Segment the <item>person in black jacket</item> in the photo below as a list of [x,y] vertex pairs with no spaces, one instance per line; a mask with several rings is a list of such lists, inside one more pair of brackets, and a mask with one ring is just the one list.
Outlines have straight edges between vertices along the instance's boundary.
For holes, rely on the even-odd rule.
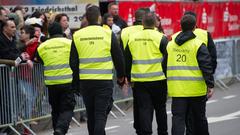
[[[16,47],[16,43],[14,38],[16,31],[16,27],[15,23],[11,20],[5,20],[7,21],[2,21],[0,36],[0,59],[11,60],[15,61],[13,66],[17,66],[21,63],[25,61],[29,60],[29,56],[26,52],[20,53],[18,49]],[[0,103],[4,109],[0,113],[0,125],[3,124],[7,124],[12,122],[11,116],[12,114],[10,113],[11,111],[12,106],[9,104],[12,104],[10,98],[11,91],[8,89],[1,88],[0,91],[0,95],[1,99],[3,96],[4,98],[0,100]],[[3,68],[0,72],[1,77],[0,80],[5,80],[0,82],[0,86],[8,86],[10,85],[9,82],[10,77],[6,73],[7,70]],[[6,115],[7,115],[9,119],[6,119]]]
[[186,122],[185,122],[188,110],[192,111],[194,119],[193,125],[195,130],[195,135],[209,135],[207,119],[206,118],[206,105],[207,97],[211,97],[213,94],[213,90],[214,84],[212,63],[210,55],[205,44],[201,40],[197,39],[195,34],[193,32],[195,28],[196,24],[196,20],[194,16],[190,15],[184,15],[181,20],[181,25],[182,31],[174,38],[169,43],[167,47],[168,56],[166,57],[167,61],[167,69],[168,89],[168,93],[171,98],[172,96],[172,115],[173,113],[172,122],[173,120],[172,129],[172,135],[184,135]]
[[114,25],[113,25],[112,29],[114,33],[118,35],[119,33],[120,35],[121,30],[126,27],[128,26],[126,22],[119,16],[119,8],[117,3],[113,2],[112,2],[108,4],[108,13],[113,16]]
[[44,65],[44,75],[45,83],[48,89],[49,97],[49,102],[51,106],[52,110],[51,114],[52,116],[52,123],[54,131],[53,135],[64,135],[67,133],[71,120],[72,120],[74,107],[76,103],[74,95],[74,91],[73,91],[71,86],[72,78],[72,72],[69,66],[69,57],[71,45],[71,40],[67,39],[68,38],[63,37],[63,33],[60,23],[54,22],[48,26],[48,30],[50,37],[50,39],[46,41],[39,46],[37,50],[37,57],[40,62]]
[[124,60],[122,52],[115,36],[110,29],[108,30],[100,26],[100,11],[98,6],[92,6],[87,9],[86,14],[86,18],[89,24],[88,26],[74,33],[73,38],[70,55],[70,66],[73,72],[73,86],[76,90],[80,90],[82,96],[85,104],[88,118],[87,122],[89,135],[105,135],[105,127],[108,113],[110,109],[109,107],[112,103],[113,85],[112,77],[113,73],[113,64],[117,72],[117,76],[119,84],[122,85],[126,82],[125,79]]

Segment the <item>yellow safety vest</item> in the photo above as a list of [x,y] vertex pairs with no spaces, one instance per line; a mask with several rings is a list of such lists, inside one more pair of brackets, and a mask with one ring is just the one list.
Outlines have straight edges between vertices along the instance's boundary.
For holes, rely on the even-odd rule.
[[121,35],[121,41],[122,39],[124,49],[125,49],[129,40],[130,35],[134,34],[142,30],[143,30],[143,26],[141,25],[132,25],[134,26],[127,27],[122,30]]
[[207,31],[199,28],[196,28],[194,31],[194,33],[199,40],[204,41],[202,42],[206,45],[208,45],[208,35]]
[[193,97],[206,95],[207,89],[203,76],[198,64],[197,59],[197,52],[199,48],[202,44],[203,43],[202,41],[195,38],[188,41],[182,45],[180,46],[176,44],[174,40],[170,41],[167,47],[168,56],[167,67],[167,75],[168,91],[168,95],[171,97]]
[[79,72],[80,76],[79,76],[81,80],[112,80],[113,74],[113,64],[111,54],[111,41],[112,31],[104,28],[100,26],[89,26],[82,29],[74,33],[73,37],[79,57]]
[[131,81],[136,82],[145,82],[162,80],[166,79],[166,78],[162,70],[162,66],[161,64],[163,57],[163,56],[159,49],[161,40],[162,40],[163,34],[155,30],[153,30],[147,29],[130,36],[128,45],[132,56],[132,62],[131,77]]
[[69,64],[70,52],[71,44],[71,40],[64,38],[54,38],[50,39],[40,45],[37,50],[39,55],[43,61],[44,65],[44,70],[45,84],[48,85],[54,85],[70,83],[72,82],[72,71],[70,68]]
[[111,29],[108,25],[104,24],[101,26],[106,29],[111,30]]
[[[201,40],[207,47],[208,44],[208,35],[207,31],[199,28],[196,28],[193,33],[195,34],[197,39]],[[175,41],[176,36],[182,31],[179,31],[177,32],[171,36],[173,41]]]

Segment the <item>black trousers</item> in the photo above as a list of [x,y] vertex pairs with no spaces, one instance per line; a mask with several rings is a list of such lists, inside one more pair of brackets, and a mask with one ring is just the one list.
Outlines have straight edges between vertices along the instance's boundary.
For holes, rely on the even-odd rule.
[[199,97],[173,97],[172,100],[172,115],[173,113],[172,120],[172,135],[184,135],[185,132],[186,118],[188,115],[189,110],[191,110],[193,120],[193,124],[192,126],[194,130],[194,135],[209,135],[208,128],[208,124],[206,116],[206,103],[207,99],[206,96],[201,96]]
[[185,121],[186,125],[186,135],[195,135],[194,132],[195,131],[194,128],[193,124],[194,124],[193,114],[191,110],[189,109],[188,109]]
[[56,86],[48,86],[49,98],[49,102],[52,108],[52,113],[51,111],[52,116],[52,120],[54,132],[55,130],[59,130],[64,134],[66,134],[68,130],[69,126],[70,123],[73,116],[73,113],[74,107],[76,103],[73,91],[68,87],[64,88],[65,87],[59,87],[55,85]]
[[80,84],[81,93],[83,97],[83,98],[86,108],[88,119],[87,123],[88,125],[88,129],[89,135],[105,135],[105,128],[107,120],[107,116],[109,112],[111,109],[113,101],[112,97],[113,91],[113,82],[111,81],[89,81],[82,81],[81,79]]
[[133,93],[134,111],[133,109],[134,117],[134,128],[136,129],[136,133],[139,135],[151,135],[152,133],[152,127],[153,115],[155,109],[156,121],[158,126],[157,131],[158,129],[158,135],[168,135],[167,128],[167,122],[166,105],[167,91],[167,87],[166,80],[162,81],[148,82],[135,82],[133,88]]

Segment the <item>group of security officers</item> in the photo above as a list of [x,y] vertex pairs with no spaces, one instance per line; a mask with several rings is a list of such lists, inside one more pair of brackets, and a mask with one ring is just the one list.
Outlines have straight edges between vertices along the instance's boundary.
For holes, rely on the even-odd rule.
[[86,18],[88,22],[88,26],[75,32],[72,41],[62,37],[63,34],[58,23],[54,23],[49,26],[50,39],[41,44],[38,49],[38,58],[44,66],[45,83],[48,88],[49,94],[49,101],[52,108],[52,116],[54,135],[65,135],[68,130],[69,124],[73,115],[73,111],[75,103],[74,92],[80,92],[83,97],[88,117],[87,126],[89,135],[105,135],[105,128],[108,114],[111,109],[113,89],[113,67],[116,71],[117,75],[117,82],[121,88],[125,85],[131,86],[133,91],[134,115],[134,127],[138,135],[152,135],[152,124],[154,111],[155,111],[158,135],[168,135],[167,124],[166,104],[167,96],[172,97],[172,135],[184,135],[186,126],[188,135],[208,135],[208,125],[205,113],[207,98],[212,97],[214,84],[213,75],[216,65],[216,50],[210,34],[204,30],[200,29],[196,32],[196,15],[192,12],[186,13],[181,19],[181,31],[173,36],[169,43],[165,35],[157,31],[155,27],[156,15],[145,9],[140,8],[135,14],[136,20],[135,25],[122,29],[120,45],[112,31],[104,28],[100,25],[101,17],[99,7],[95,6],[90,6],[86,12]]

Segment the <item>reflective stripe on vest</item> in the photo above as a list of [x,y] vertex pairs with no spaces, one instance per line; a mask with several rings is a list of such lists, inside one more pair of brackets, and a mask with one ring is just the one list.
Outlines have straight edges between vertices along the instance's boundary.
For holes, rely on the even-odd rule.
[[166,78],[169,80],[174,80],[187,81],[201,81],[205,79],[202,77],[196,77],[186,76],[182,77],[178,76],[175,77],[174,76]]
[[133,59],[132,64],[150,64],[161,63],[163,59],[162,57],[161,59],[157,59],[145,60],[134,60]]
[[162,72],[151,72],[153,73],[148,73],[138,74],[132,73],[131,76],[135,78],[144,78],[153,77],[162,76],[165,74]]
[[79,73],[80,71],[80,74],[112,74],[113,72],[113,70],[103,69],[80,69]]
[[54,65],[48,66],[44,66],[44,70],[53,70],[66,68],[70,68],[69,64],[62,64],[60,65]]
[[81,63],[92,63],[105,62],[112,61],[112,59],[110,55],[109,57],[99,58],[80,58],[79,61]]
[[169,66],[168,65],[167,70],[200,70],[198,66]]
[[72,74],[68,75],[56,76],[45,76],[45,79],[48,80],[57,80],[68,79],[72,79]]

